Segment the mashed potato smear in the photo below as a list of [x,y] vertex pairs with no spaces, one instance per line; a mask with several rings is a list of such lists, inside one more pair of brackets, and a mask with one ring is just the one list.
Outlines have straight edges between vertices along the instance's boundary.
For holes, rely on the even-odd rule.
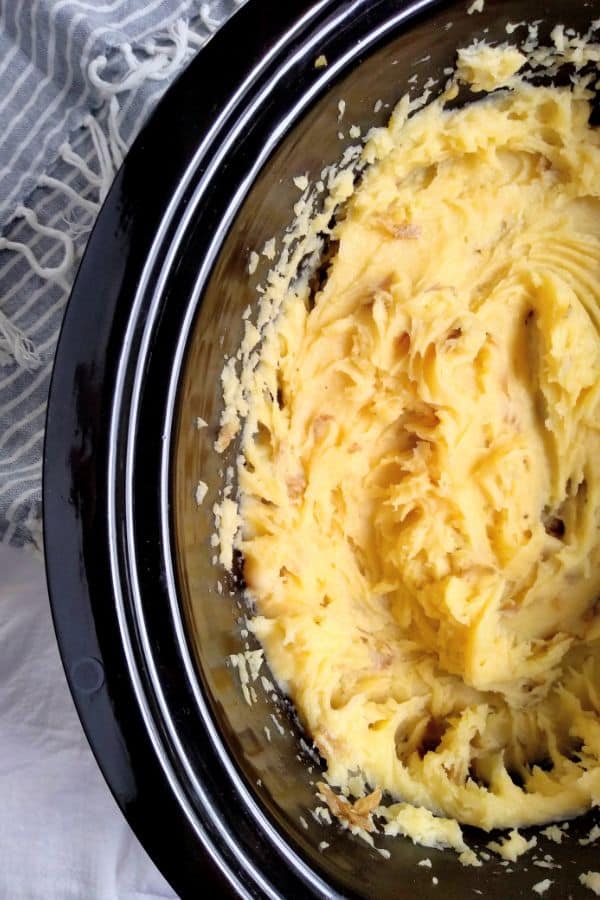
[[[274,674],[293,700],[303,723],[327,762],[329,783],[344,788],[353,772],[397,799],[485,829],[540,823],[576,814],[600,800],[600,133],[589,125],[590,101],[571,87],[542,87],[520,82],[455,110],[437,99],[408,119],[400,110],[364,150],[375,157],[337,222],[326,281],[310,298],[285,302],[261,364],[278,386],[253,398],[254,430],[244,443],[240,480],[241,539],[245,580],[258,612],[252,623]],[[482,78],[475,58],[464,58],[472,83],[484,92],[496,87],[494,78]],[[496,70],[506,79],[522,64],[514,55]]]

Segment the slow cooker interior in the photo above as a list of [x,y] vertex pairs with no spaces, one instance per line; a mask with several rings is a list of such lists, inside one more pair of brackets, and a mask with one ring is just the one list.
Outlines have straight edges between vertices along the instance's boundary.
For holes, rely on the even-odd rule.
[[[257,646],[243,631],[245,610],[239,587],[214,561],[212,508],[222,487],[223,469],[233,464],[237,450],[234,445],[222,458],[213,449],[221,408],[220,375],[225,357],[235,353],[242,335],[242,311],[256,299],[255,289],[267,272],[268,262],[263,257],[255,274],[248,276],[248,253],[284,231],[299,193],[291,178],[304,173],[316,180],[325,165],[338,159],[350,140],[337,137],[352,124],[359,124],[364,132],[374,124],[384,124],[394,103],[409,88],[416,97],[429,77],[443,81],[442,69],[453,64],[456,48],[478,37],[504,41],[506,22],[541,19],[540,36],[547,35],[557,21],[583,31],[598,12],[599,4],[488,2],[480,14],[467,15],[467,3],[446,5],[414,20],[363,58],[359,50],[352,66],[289,132],[254,183],[227,236],[197,310],[180,387],[178,416],[173,455],[173,522],[181,602],[200,683],[233,761],[282,835],[326,880],[348,895],[387,897],[432,896],[440,889],[449,897],[464,897],[467,891],[483,888],[487,898],[528,895],[533,885],[547,877],[554,881],[551,897],[580,892],[578,874],[594,868],[595,847],[579,845],[578,839],[587,834],[595,820],[592,813],[570,824],[569,838],[560,846],[538,837],[538,857],[548,853],[562,867],[550,870],[534,866],[532,853],[513,865],[510,875],[497,859],[485,863],[483,869],[462,868],[454,854],[415,847],[407,840],[376,837],[374,843],[392,853],[388,861],[351,833],[318,824],[309,813],[317,804],[314,785],[319,777],[319,764],[301,744],[302,733],[285,698],[273,703],[257,680],[257,702],[250,707],[243,698],[235,670],[226,663],[229,655]],[[195,486],[200,479],[208,485],[209,492],[200,509],[195,502]],[[467,840],[475,846],[484,847],[490,836],[467,829]],[[343,123],[337,121],[339,99],[347,102]],[[200,415],[210,427],[198,431],[193,422]],[[416,865],[428,856],[433,861],[433,870]],[[324,840],[329,846],[323,853],[317,848]],[[439,888],[432,885],[432,874],[439,878]],[[407,80],[416,73],[417,79],[411,88]],[[383,101],[378,113],[373,112],[377,100]]]

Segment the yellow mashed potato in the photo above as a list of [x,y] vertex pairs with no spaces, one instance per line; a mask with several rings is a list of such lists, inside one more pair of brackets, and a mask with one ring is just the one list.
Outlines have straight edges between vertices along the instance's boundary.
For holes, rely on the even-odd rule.
[[[539,823],[579,813],[600,799],[600,134],[588,125],[590,108],[583,92],[519,84],[452,112],[437,100],[408,119],[396,112],[387,131],[376,136],[378,160],[369,168],[334,231],[336,247],[325,284],[309,304],[290,297],[277,322],[275,346],[261,364],[277,377],[278,397],[265,392],[254,397],[255,432],[244,441],[240,481],[241,541],[245,578],[258,612],[252,623],[273,670],[327,763],[329,783],[345,787],[353,771],[393,797],[484,829]],[[483,91],[494,87],[499,79],[475,73],[469,79]],[[515,53],[500,74],[508,78],[524,59]]]

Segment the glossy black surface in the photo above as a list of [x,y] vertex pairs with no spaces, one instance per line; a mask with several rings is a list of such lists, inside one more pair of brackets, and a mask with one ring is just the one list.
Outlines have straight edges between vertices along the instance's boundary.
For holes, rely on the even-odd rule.
[[[268,718],[274,711],[259,689],[257,705],[248,707],[224,658],[244,647],[236,589],[212,562],[210,509],[224,463],[211,451],[220,409],[219,375],[224,354],[236,350],[242,314],[264,269],[248,281],[247,252],[286,227],[297,192],[290,179],[303,171],[317,177],[323,165],[338,158],[345,144],[338,139],[337,102],[346,99],[346,123],[384,123],[389,108],[373,113],[376,99],[392,106],[417,73],[413,93],[453,61],[455,49],[489,28],[488,38],[503,38],[506,21],[543,18],[542,33],[559,20],[580,28],[599,13],[600,4],[487,2],[481,15],[467,16],[465,3],[370,0],[271,3],[251,0],[208,44],[168,94],[134,145],[104,205],[76,282],[61,337],[51,391],[45,452],[44,504],[47,569],[57,635],[74,699],[97,759],[121,807],[157,864],[184,898],[235,891],[244,896],[306,896],[435,897],[462,898],[481,888],[489,898],[531,896],[532,885],[548,876],[554,882],[550,897],[580,896],[577,874],[595,867],[596,849],[576,843],[592,824],[591,815],[571,825],[572,839],[559,847],[542,839],[539,846],[563,866],[550,872],[523,860],[509,878],[498,861],[478,870],[461,868],[453,854],[426,851],[402,840],[377,842],[393,853],[387,862],[356,837],[317,825],[306,810],[314,805],[315,761],[299,755],[296,724],[283,708],[274,712],[285,734]],[[201,477],[211,488],[201,512],[195,507],[194,488]],[[416,862],[430,856],[441,886]],[[192,425],[198,415],[210,426],[200,433]],[[316,70],[314,60],[323,53],[330,65]],[[472,833],[468,837],[481,846],[489,837]],[[324,854],[317,849],[323,839],[331,845]]]

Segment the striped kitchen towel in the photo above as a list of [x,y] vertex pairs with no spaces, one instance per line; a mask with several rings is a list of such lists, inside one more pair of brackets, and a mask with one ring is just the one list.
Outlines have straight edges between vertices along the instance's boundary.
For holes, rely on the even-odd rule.
[[53,359],[64,307],[91,227],[123,156],[161,94],[198,49],[243,0],[30,0],[0,0],[0,270],[0,541],[41,550],[41,469],[45,411]]

